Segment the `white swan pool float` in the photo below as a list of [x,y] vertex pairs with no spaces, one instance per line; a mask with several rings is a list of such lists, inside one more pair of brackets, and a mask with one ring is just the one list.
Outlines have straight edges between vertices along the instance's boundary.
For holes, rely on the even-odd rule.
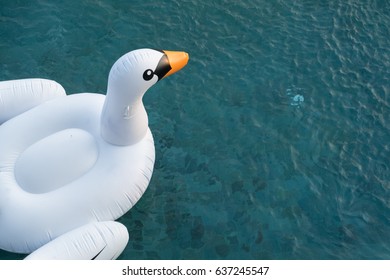
[[113,66],[109,74],[107,95],[87,93],[68,95],[57,82],[40,79],[28,79],[0,82],[0,248],[12,252],[32,254],[26,258],[33,259],[106,259],[117,258],[126,246],[129,237],[125,227],[114,221],[128,211],[139,199],[147,188],[152,175],[155,156],[153,137],[148,127],[148,119],[142,100],[144,93],[159,80],[176,72],[188,63],[188,53],[140,49],[125,54]]

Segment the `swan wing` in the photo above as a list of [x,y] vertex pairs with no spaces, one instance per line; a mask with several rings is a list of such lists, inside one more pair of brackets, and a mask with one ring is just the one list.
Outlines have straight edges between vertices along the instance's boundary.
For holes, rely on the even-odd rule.
[[42,79],[20,79],[18,80],[0,81],[0,125],[10,119],[22,113],[47,101],[58,97],[66,95],[64,88],[58,83],[52,80]]
[[69,232],[64,234],[49,242],[29,255],[24,259],[29,260],[103,260],[116,259],[122,253],[128,242],[129,236],[126,227],[120,223],[112,221],[106,221],[104,222],[93,222],[75,229]]

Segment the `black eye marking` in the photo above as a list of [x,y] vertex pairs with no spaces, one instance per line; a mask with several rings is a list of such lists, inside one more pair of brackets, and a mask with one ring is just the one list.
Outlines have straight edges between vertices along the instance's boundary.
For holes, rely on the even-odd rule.
[[146,81],[148,81],[152,79],[154,75],[154,73],[151,69],[147,69],[143,74],[143,79]]
[[158,80],[160,80],[172,69],[169,62],[168,58],[166,54],[164,54],[160,60],[156,68],[155,73],[158,77]]

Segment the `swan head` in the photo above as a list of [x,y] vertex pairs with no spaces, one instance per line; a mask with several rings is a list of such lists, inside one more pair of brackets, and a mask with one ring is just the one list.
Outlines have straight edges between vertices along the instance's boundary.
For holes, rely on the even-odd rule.
[[152,86],[162,79],[182,69],[187,64],[189,57],[186,52],[162,51],[150,49],[139,49],[126,54],[117,60],[111,69],[108,80],[108,84],[106,98],[101,116],[101,135],[106,142],[116,145],[131,145],[138,142],[146,135],[148,127],[148,120],[146,112],[142,102],[142,98],[145,92]]
[[166,51],[150,49],[140,49],[129,52],[118,59],[111,69],[109,76],[107,94],[114,92],[118,95],[126,95],[121,97],[128,103],[134,102],[141,99],[145,92],[152,86],[162,79],[180,70],[187,64],[189,57],[187,53],[175,51]]

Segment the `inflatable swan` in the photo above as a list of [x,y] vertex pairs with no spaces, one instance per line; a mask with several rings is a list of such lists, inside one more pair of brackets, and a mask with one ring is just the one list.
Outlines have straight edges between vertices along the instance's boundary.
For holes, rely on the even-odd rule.
[[148,119],[142,100],[144,93],[159,80],[172,74],[184,67],[189,60],[188,53],[140,49],[125,54],[113,66],[109,74],[107,95],[85,93],[66,96],[62,87],[54,81],[39,79],[30,79],[0,82],[0,248],[8,251],[29,254],[28,259],[116,259],[121,253],[129,240],[127,229],[121,224],[114,221],[128,211],[139,199],[147,188],[152,175],[155,155],[153,138],[148,126]]

